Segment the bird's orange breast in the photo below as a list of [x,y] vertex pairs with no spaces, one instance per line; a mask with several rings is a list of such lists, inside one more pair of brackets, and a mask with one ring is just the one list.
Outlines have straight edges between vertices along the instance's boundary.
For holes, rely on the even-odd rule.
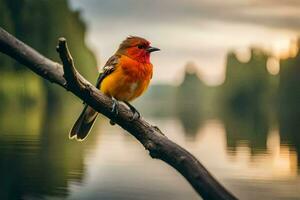
[[134,60],[126,56],[121,56],[114,72],[113,72],[104,79],[101,84],[100,89],[105,95],[111,96],[118,100],[123,101],[131,101],[140,96],[147,88],[152,77],[152,63],[141,63]]

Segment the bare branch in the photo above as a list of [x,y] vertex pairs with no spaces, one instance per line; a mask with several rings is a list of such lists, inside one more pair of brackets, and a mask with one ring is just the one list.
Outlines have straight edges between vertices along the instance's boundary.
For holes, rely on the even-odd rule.
[[2,29],[0,27],[0,51],[8,55],[23,64],[42,77],[63,87],[69,90],[74,94],[100,113],[111,119],[134,136],[149,152],[151,157],[163,160],[164,161],[181,173],[203,199],[216,200],[230,200],[237,199],[216,180],[194,156],[184,149],[170,140],[160,131],[158,127],[150,125],[149,123],[142,119],[131,121],[132,113],[124,106],[120,104],[118,117],[111,113],[112,102],[111,99],[102,94],[99,90],[83,78],[76,70],[70,53],[67,47],[65,39],[59,39],[58,51],[62,60],[64,67],[57,63],[46,58]]

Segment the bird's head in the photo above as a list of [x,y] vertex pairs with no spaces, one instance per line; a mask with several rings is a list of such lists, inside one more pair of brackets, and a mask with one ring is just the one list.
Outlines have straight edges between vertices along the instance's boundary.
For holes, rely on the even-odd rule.
[[121,43],[117,52],[117,53],[128,56],[129,57],[137,61],[141,62],[150,63],[150,53],[155,51],[159,51],[160,49],[150,46],[150,42],[143,38],[135,36],[129,36]]

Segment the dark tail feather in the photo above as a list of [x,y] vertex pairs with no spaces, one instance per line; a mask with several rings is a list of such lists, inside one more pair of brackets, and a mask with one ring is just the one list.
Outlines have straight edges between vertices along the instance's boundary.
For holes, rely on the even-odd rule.
[[77,140],[84,140],[90,131],[96,119],[98,114],[97,111],[93,110],[90,106],[86,105],[83,110],[76,122],[71,130],[69,135],[70,139],[76,137]]

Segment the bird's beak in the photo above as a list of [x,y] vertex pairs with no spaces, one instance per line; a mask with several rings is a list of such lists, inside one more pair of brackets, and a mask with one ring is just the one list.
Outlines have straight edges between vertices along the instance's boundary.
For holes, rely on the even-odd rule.
[[156,51],[160,51],[160,49],[158,48],[149,46],[146,50],[150,53]]

